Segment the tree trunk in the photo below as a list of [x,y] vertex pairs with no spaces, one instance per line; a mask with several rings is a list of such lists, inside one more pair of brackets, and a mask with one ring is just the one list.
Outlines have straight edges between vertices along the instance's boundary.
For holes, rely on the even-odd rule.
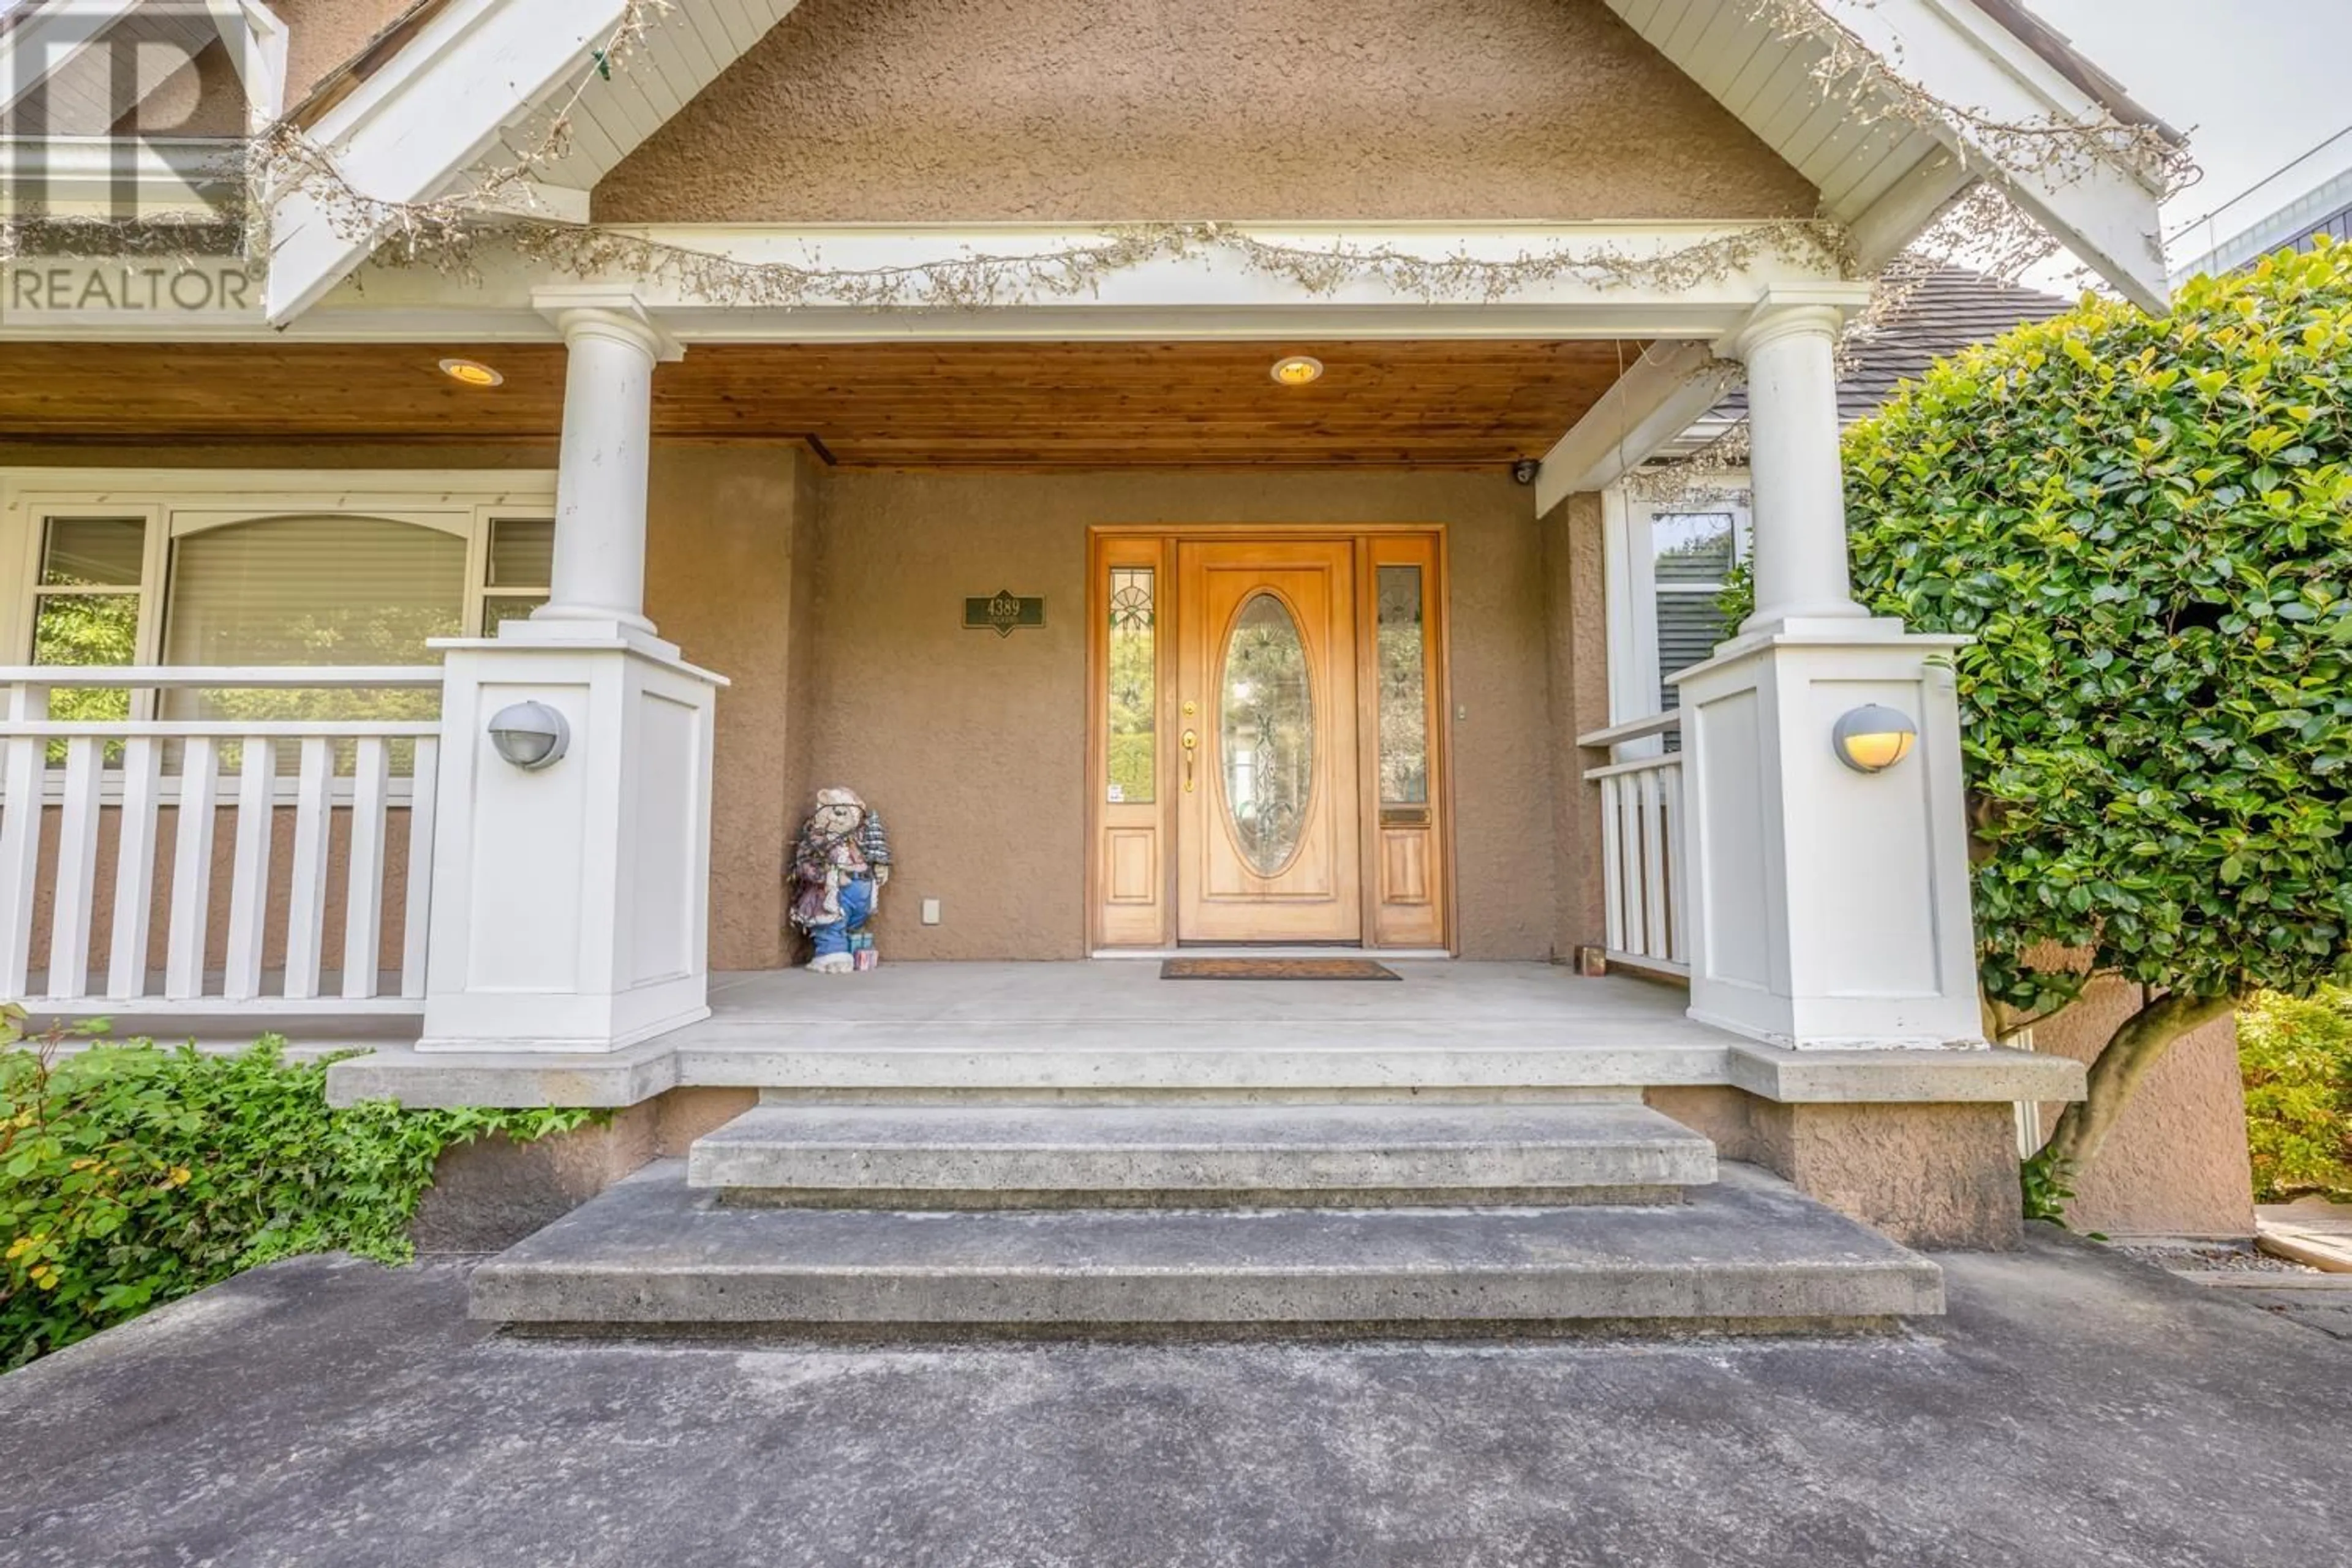
[[2078,1172],[2086,1169],[2096,1157],[2139,1082],[2179,1037],[2235,1009],[2235,996],[2203,997],[2171,994],[2147,1003],[2118,1025],[2089,1068],[2086,1098],[2066,1108],[2043,1152]]

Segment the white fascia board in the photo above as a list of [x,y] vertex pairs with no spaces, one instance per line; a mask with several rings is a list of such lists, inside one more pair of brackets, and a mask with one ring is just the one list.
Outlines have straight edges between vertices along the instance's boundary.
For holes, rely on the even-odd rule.
[[140,0],[60,0],[37,8],[0,33],[0,112],[4,112],[133,10]]
[[[446,193],[499,144],[501,131],[575,79],[589,66],[593,49],[611,36],[626,13],[625,0],[457,0],[381,70],[328,111],[310,132],[311,141],[333,159],[344,183],[368,199],[388,202],[428,201]],[[312,305],[365,260],[379,235],[352,231],[310,190],[289,192],[273,207],[271,265],[266,293],[268,321],[282,325]]]
[[1540,517],[1571,494],[1605,489],[1675,438],[1719,401],[1734,373],[1702,342],[1654,346],[1632,365],[1601,399],[1544,455],[1536,482],[1536,510]]
[[[471,276],[453,279],[436,268],[373,261],[282,329],[289,337],[346,341],[547,341],[553,333],[533,303],[551,289],[625,289],[678,341],[1123,341],[1371,337],[1714,340],[1743,324],[1761,299],[1809,289],[1843,289],[1829,258],[1759,256],[1747,268],[1685,287],[1636,287],[1570,275],[1524,282],[1494,299],[1431,300],[1367,279],[1323,294],[1252,265],[1242,250],[1210,245],[1104,275],[1082,289],[976,310],[954,304],[885,309],[814,302],[790,308],[750,308],[657,274],[587,277],[528,263],[488,241],[473,257]],[[998,225],[982,227],[845,226],[661,226],[637,231],[654,241],[707,254],[830,268],[905,268],[970,256],[1048,255],[1104,240],[1102,229]],[[1399,250],[1439,258],[1466,253],[1505,262],[1547,252],[1665,255],[1753,226],[1744,225],[1517,224],[1473,229],[1429,224],[1247,226],[1258,237],[1309,249]],[[217,339],[273,336],[262,322],[93,321],[26,331],[0,320],[0,336],[183,336]]]
[[[1966,0],[1824,0],[1824,8],[1898,75],[1917,84],[1942,102],[1962,106],[1998,123],[2024,124],[2057,118],[2088,125],[2112,119],[2105,108]],[[1996,181],[2090,267],[2141,306],[2158,312],[2168,307],[2168,282],[2162,254],[2161,192],[2147,177],[2107,158],[2060,171],[2007,166],[1965,126],[1939,122],[1928,128],[1987,178]]]

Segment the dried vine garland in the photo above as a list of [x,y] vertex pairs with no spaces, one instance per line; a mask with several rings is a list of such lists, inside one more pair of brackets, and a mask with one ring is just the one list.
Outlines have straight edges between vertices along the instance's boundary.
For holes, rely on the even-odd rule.
[[[1087,293],[1110,274],[1217,247],[1240,254],[1251,269],[1287,279],[1310,295],[1327,296],[1354,283],[1378,281],[1401,295],[1432,300],[1492,301],[1529,285],[1570,277],[1597,287],[1690,288],[1741,270],[1769,254],[1852,268],[1843,231],[1826,220],[1769,222],[1660,256],[1601,248],[1542,250],[1496,261],[1460,253],[1433,258],[1391,247],[1306,247],[1268,241],[1224,223],[1117,225],[1076,244],[1045,253],[966,253],[877,268],[742,260],[634,234],[516,215],[537,176],[570,153],[574,113],[589,90],[627,70],[648,35],[676,10],[676,0],[631,0],[588,68],[502,163],[479,174],[466,189],[424,202],[384,201],[352,188],[331,154],[290,124],[277,127],[256,146],[255,180],[278,196],[302,192],[342,235],[371,239],[383,261],[471,273],[476,247],[492,233],[530,260],[575,274],[656,278],[722,303],[778,309],[821,303],[872,308],[980,309]],[[1958,143],[1976,173],[2027,167],[2058,178],[2078,177],[2102,161],[2170,184],[2187,177],[2187,160],[2155,127],[2062,118],[2013,123],[1934,97],[1874,52],[1824,7],[1836,0],[1745,0],[1751,21],[1813,48],[1813,77],[1855,123],[1902,123]],[[2011,276],[2048,254],[2053,243],[2013,203],[1970,198],[1945,216],[1932,250],[1998,257],[1991,268]]]

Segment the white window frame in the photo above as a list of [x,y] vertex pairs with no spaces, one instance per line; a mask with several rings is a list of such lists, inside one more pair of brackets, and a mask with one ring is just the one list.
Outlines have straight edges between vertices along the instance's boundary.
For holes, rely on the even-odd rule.
[[53,517],[145,518],[147,525],[137,639],[139,663],[161,664],[171,544],[174,539],[220,527],[292,515],[352,515],[387,519],[457,534],[468,543],[461,636],[479,637],[487,598],[521,596],[523,590],[488,588],[488,535],[493,521],[552,519],[557,479],[554,470],[242,470],[0,468],[0,563],[19,562],[19,591],[0,596],[0,662],[30,663],[47,521]]
[[[1658,643],[1654,523],[1659,516],[1731,514],[1735,534],[1735,561],[1748,560],[1753,544],[1748,478],[1744,470],[1729,470],[1708,481],[1705,493],[1681,500],[1654,502],[1636,498],[1621,483],[1603,491],[1605,605],[1609,646],[1610,716],[1612,726],[1658,714],[1663,677]],[[1650,754],[1663,750],[1664,741],[1654,737],[1621,747],[1623,755]]]

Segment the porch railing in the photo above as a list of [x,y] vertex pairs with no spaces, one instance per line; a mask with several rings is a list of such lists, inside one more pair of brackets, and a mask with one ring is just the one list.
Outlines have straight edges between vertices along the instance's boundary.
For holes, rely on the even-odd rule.
[[1585,779],[1599,784],[1605,897],[1605,953],[1610,963],[1687,978],[1689,972],[1682,753],[1664,750],[1664,736],[1680,732],[1681,714],[1669,711],[1579,736],[1580,747],[1610,752],[1611,762],[1584,771]]
[[[432,667],[342,668],[0,668],[0,994],[52,1012],[136,1014],[416,1011],[423,999],[442,672]],[[279,716],[307,709],[361,717]],[[123,710],[127,717],[87,716],[94,709]],[[157,717],[179,707],[205,716]]]

